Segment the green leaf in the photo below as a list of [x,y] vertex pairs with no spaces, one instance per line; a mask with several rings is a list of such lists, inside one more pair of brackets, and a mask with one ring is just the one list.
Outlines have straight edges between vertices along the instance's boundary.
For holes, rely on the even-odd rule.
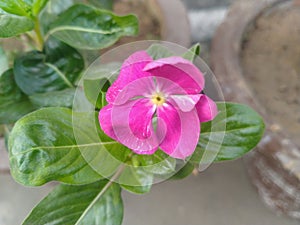
[[35,51],[29,52],[15,60],[14,65],[14,70],[16,82],[23,92],[29,95],[40,93],[51,92],[73,87],[81,72],[84,67],[83,59],[77,50],[51,37],[46,43],[43,52]]
[[20,183],[33,186],[40,185],[50,181],[55,180],[70,184],[85,184],[94,182],[104,177],[108,177],[115,173],[119,166],[124,162],[131,151],[115,141],[107,137],[100,129],[99,122],[95,120],[98,114],[94,112],[74,112],[66,108],[50,107],[38,110],[25,116],[16,123],[9,137],[9,147],[11,171],[13,177]]
[[75,89],[74,88],[70,88],[60,91],[56,91],[38,94],[36,94],[29,96],[30,101],[37,107],[64,107],[71,108],[72,106],[75,93]]
[[35,109],[28,99],[21,91],[18,87],[15,82],[13,73],[12,69],[10,69],[3,73],[0,77],[0,124],[8,124],[13,123],[23,116],[24,115],[34,110]]
[[112,12],[113,8],[113,0],[87,0],[88,3],[96,7],[104,9],[111,10]]
[[30,0],[32,1],[32,14],[35,16],[37,16],[40,12],[45,6],[47,4],[48,0],[32,0],[34,1]]
[[105,78],[101,79],[84,79],[83,84],[84,82],[84,90],[86,98],[88,99],[90,103],[91,103],[96,107],[94,108],[100,109],[104,106],[107,105],[106,97],[106,93],[109,86],[110,86],[110,82],[106,79]]
[[1,8],[5,11],[9,13],[17,15],[22,16],[30,17],[31,11],[31,7],[30,2],[32,1],[16,0],[1,0],[0,3],[0,8]]
[[170,178],[172,180],[176,180],[183,179],[187,177],[192,173],[195,168],[195,167],[192,163],[188,162],[179,170],[179,171]]
[[256,112],[248,106],[234,103],[218,103],[219,114],[217,116],[213,121],[201,124],[201,134],[198,146],[190,161],[193,163],[198,163],[201,161],[207,164],[206,159],[210,159],[213,157],[215,162],[236,159],[244,155],[256,146],[263,136],[265,126],[262,117]]
[[143,194],[149,192],[153,183],[154,176],[161,178],[170,178],[171,174],[175,172],[176,160],[163,152],[164,151],[159,150],[154,153],[155,154],[149,155],[142,155],[134,154],[131,158],[131,166],[127,167],[120,177],[119,182],[121,184],[122,188],[130,192],[138,194]]
[[[9,137],[9,147],[11,171],[13,177],[19,182],[25,185],[41,185],[52,180],[56,180],[71,184],[82,184],[94,182],[102,178],[99,174],[94,171],[83,157],[78,146],[73,131],[72,110],[64,108],[45,108],[34,112],[25,116],[16,123]],[[81,129],[81,135],[99,139],[94,132],[93,126],[89,129],[90,124],[86,124],[86,127]],[[78,113],[73,115],[75,119],[81,120],[88,123],[89,122],[83,114]]]
[[0,3],[0,8],[9,13],[21,16],[25,16],[29,18],[35,18],[43,7],[45,6],[48,0],[2,0]]
[[[123,203],[121,197],[121,193],[119,185],[115,184],[111,185],[95,203],[94,201],[102,190],[103,192],[106,184],[107,186],[107,181],[102,181],[87,185],[81,186],[76,186],[60,185],[57,187],[37,205],[23,223],[23,225],[39,225],[44,224],[67,225],[90,225],[94,224],[113,225],[119,225],[122,223],[123,215]],[[88,207],[92,207],[89,210]]]
[[134,161],[139,162],[139,165],[142,166],[145,171],[152,173],[156,175],[161,175],[161,176],[170,174],[175,172],[176,163],[176,159],[173,158],[167,155],[167,154],[160,150],[159,150],[154,153],[155,154],[149,155],[134,155],[133,158]]
[[143,194],[148,193],[151,189],[153,182],[153,174],[147,171],[146,171],[141,167],[137,167],[129,166],[131,167],[126,167],[122,173],[118,181],[123,189],[136,194]]
[[51,28],[46,37],[52,35],[64,42],[74,47],[82,49],[99,49],[107,47],[115,43],[121,36],[127,36],[136,35],[138,31],[138,20],[136,16],[132,15],[122,16],[118,16],[108,11],[102,10],[86,5],[75,5],[61,13],[57,19],[52,23]]
[[45,7],[41,12],[39,18],[40,23],[42,32],[44,35],[48,32],[50,28],[50,24],[57,19],[59,14],[66,10],[74,4],[74,1],[72,0],[49,0]]
[[169,49],[164,46],[160,44],[153,44],[146,50],[149,55],[155,60],[162,58],[171,57],[169,56],[173,56],[176,54],[172,52]]
[[4,73],[5,71],[9,69],[9,63],[6,55],[3,49],[3,48],[0,47],[0,75]]
[[183,56],[183,58],[184,58],[192,62],[196,59],[195,58],[199,56],[200,54],[200,44],[198,43],[196,44],[189,49],[190,50],[186,52]]
[[18,16],[10,14],[4,13],[0,11],[0,38],[6,38],[16,36],[20,34],[24,33],[33,29],[34,28],[34,24],[32,20],[26,17],[22,16]]

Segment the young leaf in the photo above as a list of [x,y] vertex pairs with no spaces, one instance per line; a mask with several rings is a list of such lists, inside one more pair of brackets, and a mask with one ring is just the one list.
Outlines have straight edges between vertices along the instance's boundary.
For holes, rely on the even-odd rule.
[[75,89],[74,88],[70,88],[60,91],[56,91],[38,94],[36,94],[29,96],[30,101],[37,107],[64,107],[71,108],[72,106],[75,93]]
[[0,38],[6,38],[16,36],[25,32],[30,31],[34,28],[34,24],[32,20],[28,18],[23,16],[19,16],[6,13],[0,11]]
[[104,79],[84,79],[83,84],[84,82],[84,92],[86,97],[89,101],[89,102],[95,106],[95,108],[100,109],[104,106],[107,105],[106,98],[106,94],[107,90],[110,85],[110,83],[107,79],[103,78]]
[[171,57],[169,56],[174,56],[174,53],[169,50],[169,49],[164,46],[160,44],[152,44],[147,50],[147,52],[154,60],[162,58]]
[[[245,154],[256,146],[261,139],[265,128],[263,120],[261,116],[248,106],[234,103],[218,103],[219,115],[212,121],[202,124],[201,130],[201,134],[198,146],[190,161],[193,163],[198,163],[201,161],[206,164],[205,159],[215,157],[214,162],[220,161],[237,159]],[[202,156],[205,154],[205,158]]]
[[189,49],[183,56],[183,58],[184,58],[192,62],[196,59],[195,58],[199,56],[200,54],[200,44],[198,43],[196,44]]
[[45,6],[48,0],[25,0],[27,1],[21,0],[2,0],[0,3],[0,8],[9,13],[30,18],[35,18],[43,7]]
[[[121,191],[119,185],[113,184],[105,190],[108,181],[104,180],[102,181],[91,184],[80,186],[59,185],[35,207],[23,223],[23,225],[36,225],[47,224],[64,225],[68,224],[83,225],[94,224],[117,225],[121,225],[123,217],[123,204],[121,196]],[[92,202],[97,198],[100,192],[102,196],[96,202]]]
[[85,49],[101,49],[109,46],[115,43],[121,36],[127,36],[136,35],[138,31],[138,20],[136,16],[130,15],[120,17],[108,11],[98,9],[91,6],[78,4],[61,13],[57,19],[51,24],[51,29],[45,37],[52,35],[64,42],[76,48]]
[[33,16],[35,16],[36,17],[45,6],[48,1],[49,0],[30,0],[33,1],[32,4],[32,12]]
[[15,83],[12,69],[10,69],[3,73],[0,77],[0,124],[8,124],[13,123],[19,119],[19,118],[35,109],[27,97],[21,91]]
[[55,91],[73,87],[81,72],[84,67],[83,59],[77,50],[51,37],[46,43],[43,52],[35,51],[29,52],[15,60],[14,65],[15,80],[22,91],[28,95]]
[[14,14],[19,16],[23,16],[30,17],[31,13],[31,7],[30,2],[33,0],[28,1],[20,0],[1,0],[0,3],[0,8],[9,13]]

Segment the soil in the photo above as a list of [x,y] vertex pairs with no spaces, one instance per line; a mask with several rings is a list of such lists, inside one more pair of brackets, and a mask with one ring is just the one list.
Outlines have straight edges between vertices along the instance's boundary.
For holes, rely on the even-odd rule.
[[119,15],[134,14],[138,17],[139,23],[139,32],[138,36],[134,37],[124,37],[120,39],[117,43],[117,45],[119,45],[135,41],[142,40],[155,40],[160,39],[160,29],[161,31],[160,25],[158,20],[151,12],[147,6],[146,3],[147,0],[115,0],[114,2],[114,6],[113,11],[117,14]]
[[279,124],[274,129],[281,129],[287,132],[288,136],[300,147],[300,140],[299,136],[300,132],[300,5],[291,7],[287,5],[281,5],[261,15],[249,29],[245,37],[242,50],[241,61],[245,76],[258,100],[266,109],[272,120]]

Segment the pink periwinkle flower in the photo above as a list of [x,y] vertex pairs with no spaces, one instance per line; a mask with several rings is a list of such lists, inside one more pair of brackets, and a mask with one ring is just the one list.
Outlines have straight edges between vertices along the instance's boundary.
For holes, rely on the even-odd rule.
[[100,110],[99,117],[100,126],[107,135],[131,149],[138,154],[152,154],[159,148],[170,156],[175,158],[184,159],[189,156],[195,151],[200,135],[200,123],[212,120],[217,115],[217,108],[215,102],[204,94],[201,94],[205,83],[203,74],[189,61],[181,57],[171,57],[154,60],[144,51],[140,51],[131,55],[123,64],[117,79],[108,90],[106,96],[108,104]]

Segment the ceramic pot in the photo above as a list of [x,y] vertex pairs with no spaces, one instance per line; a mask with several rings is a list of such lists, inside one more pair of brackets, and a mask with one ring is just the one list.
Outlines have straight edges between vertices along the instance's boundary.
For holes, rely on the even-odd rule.
[[263,103],[257,100],[256,95],[248,84],[241,63],[241,58],[242,44],[244,40],[245,34],[251,24],[261,15],[267,10],[273,7],[277,7],[283,3],[288,4],[292,7],[299,7],[299,1],[269,0],[256,0],[248,1],[238,1],[231,7],[225,20],[220,26],[215,35],[212,44],[212,52],[211,59],[212,68],[222,88],[226,100],[247,104],[253,107],[264,117],[266,124],[266,131],[262,140],[255,150],[251,152],[244,157],[248,171],[253,183],[264,202],[270,207],[280,213],[285,213],[296,218],[300,218],[300,146],[297,146],[294,140],[281,127],[278,122],[269,117],[268,110]]

